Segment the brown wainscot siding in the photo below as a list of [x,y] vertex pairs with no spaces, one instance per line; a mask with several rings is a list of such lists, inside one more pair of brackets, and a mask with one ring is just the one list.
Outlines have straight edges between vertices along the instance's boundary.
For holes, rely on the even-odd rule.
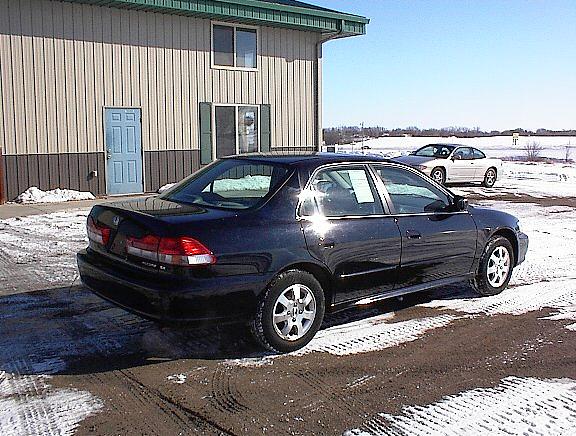
[[144,151],[144,170],[145,192],[155,192],[163,185],[180,181],[200,168],[200,154],[199,150],[166,150],[162,151]]

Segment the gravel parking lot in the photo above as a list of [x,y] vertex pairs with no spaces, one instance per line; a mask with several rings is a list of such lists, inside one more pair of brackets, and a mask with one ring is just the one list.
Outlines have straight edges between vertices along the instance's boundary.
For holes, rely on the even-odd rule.
[[240,327],[176,329],[157,326],[114,307],[88,292],[77,279],[74,254],[85,245],[84,226],[87,208],[0,221],[0,431],[0,435],[41,434],[343,434],[519,434],[574,434],[576,430],[576,272],[571,259],[576,238],[576,201],[572,198],[486,195],[481,188],[466,188],[475,200],[518,215],[523,231],[531,237],[527,261],[516,270],[509,289],[495,297],[477,298],[466,284],[380,304],[359,312],[353,310],[328,316],[320,333],[303,351],[277,357],[260,352]]

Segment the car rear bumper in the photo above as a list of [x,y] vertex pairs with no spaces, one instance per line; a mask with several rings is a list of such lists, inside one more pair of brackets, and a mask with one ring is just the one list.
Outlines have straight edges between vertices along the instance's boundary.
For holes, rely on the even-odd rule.
[[521,232],[517,232],[518,248],[518,258],[516,264],[517,265],[521,264],[525,259],[529,244],[529,239],[527,235]]
[[77,262],[82,282],[93,292],[107,301],[145,318],[168,323],[191,323],[195,324],[240,323],[249,321],[255,313],[257,296],[267,285],[267,277],[259,275],[249,275],[194,279],[185,279],[177,277],[165,277],[159,274],[145,274],[112,265],[108,260],[83,250],[77,254]]

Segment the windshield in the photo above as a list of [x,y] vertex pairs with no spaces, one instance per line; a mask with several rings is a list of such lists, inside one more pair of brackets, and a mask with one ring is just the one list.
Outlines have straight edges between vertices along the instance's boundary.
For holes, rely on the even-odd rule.
[[417,150],[414,154],[415,156],[428,157],[443,158],[447,158],[451,153],[454,150],[455,146],[439,144],[434,144],[430,145],[427,145]]
[[286,179],[290,168],[283,165],[267,163],[261,163],[249,160],[237,159],[224,159],[218,161],[186,179],[159,197],[171,201],[188,204],[193,204],[226,209],[246,209],[258,206],[270,194]]

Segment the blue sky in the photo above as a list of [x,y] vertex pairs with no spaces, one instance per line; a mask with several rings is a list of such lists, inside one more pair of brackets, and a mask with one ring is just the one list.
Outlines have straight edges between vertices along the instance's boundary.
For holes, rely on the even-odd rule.
[[324,45],[324,126],[355,125],[379,125],[390,128],[416,125],[420,127],[477,126],[485,130],[521,127],[529,129],[545,128],[554,129],[576,128],[576,0],[531,0],[527,1],[507,0],[446,1],[436,0],[309,0],[314,4],[371,18],[365,36],[330,41]]

